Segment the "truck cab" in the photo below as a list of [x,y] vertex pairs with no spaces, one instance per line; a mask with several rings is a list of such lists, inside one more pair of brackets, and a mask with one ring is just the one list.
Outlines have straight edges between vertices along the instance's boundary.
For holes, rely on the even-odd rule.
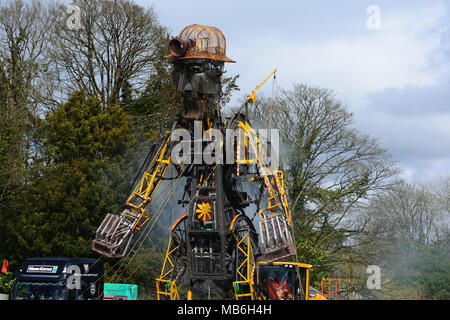
[[12,300],[99,300],[103,299],[104,284],[103,281],[103,261],[99,260],[84,258],[32,258],[25,260],[13,286],[12,295]]

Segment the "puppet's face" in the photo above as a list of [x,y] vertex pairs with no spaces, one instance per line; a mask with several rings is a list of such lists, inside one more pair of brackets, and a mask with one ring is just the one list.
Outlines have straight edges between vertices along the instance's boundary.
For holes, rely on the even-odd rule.
[[223,62],[219,62],[206,59],[186,59],[182,60],[173,61],[174,66],[173,79],[178,90],[182,93],[193,91],[199,94],[215,94],[219,95],[221,92],[221,87],[220,78],[223,72]]
[[181,59],[173,61],[174,70],[172,74],[175,85],[178,91],[183,95],[185,106],[188,110],[196,109],[198,111],[204,111],[205,108],[214,108],[219,101],[222,95],[221,84],[221,76],[223,72],[223,67],[224,63],[207,59]]

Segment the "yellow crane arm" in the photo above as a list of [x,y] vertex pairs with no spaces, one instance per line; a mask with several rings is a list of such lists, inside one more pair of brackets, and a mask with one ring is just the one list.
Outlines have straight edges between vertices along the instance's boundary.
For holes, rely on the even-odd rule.
[[247,99],[249,103],[253,103],[256,99],[256,95],[255,94],[258,89],[278,70],[276,69],[274,69],[266,78],[266,79],[262,82],[248,95]]

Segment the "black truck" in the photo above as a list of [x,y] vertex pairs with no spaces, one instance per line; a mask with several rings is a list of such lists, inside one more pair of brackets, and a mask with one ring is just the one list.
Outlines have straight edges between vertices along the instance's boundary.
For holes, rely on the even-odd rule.
[[103,261],[94,259],[82,258],[32,258],[25,261],[19,272],[13,287],[11,298],[14,300],[102,300],[104,288],[103,269]]

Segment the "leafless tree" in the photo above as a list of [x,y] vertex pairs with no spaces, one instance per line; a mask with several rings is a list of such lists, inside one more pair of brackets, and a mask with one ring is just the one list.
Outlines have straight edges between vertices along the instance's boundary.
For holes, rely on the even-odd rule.
[[67,13],[67,6],[59,4],[53,6],[53,13],[54,21],[52,25],[51,36],[52,52],[51,57],[60,73],[61,87],[67,92],[83,89],[90,95],[98,96],[105,105],[118,104],[125,86],[132,86],[134,90],[139,91],[143,89],[154,66],[159,48],[166,36],[166,30],[158,24],[157,18],[152,8],[145,9],[127,0],[82,0],[76,3],[80,10],[79,27],[71,27],[69,19],[78,19]]
[[0,6],[0,138],[2,145],[0,154],[2,170],[0,172],[0,204],[11,209],[4,200],[13,195],[28,179],[25,174],[27,166],[39,150],[35,140],[38,123],[39,106],[43,101],[42,83],[46,83],[41,76],[45,73],[45,60],[44,56],[47,46],[48,25],[44,22],[48,20],[48,13],[39,1],[24,2],[20,0],[13,0]]
[[[305,85],[295,85],[293,89],[282,91],[278,100],[274,103],[269,99],[264,99],[251,111],[251,117],[256,126],[263,127],[270,122],[272,127],[279,130],[281,142],[281,162],[288,175],[288,184],[291,197],[291,207],[296,211],[297,217],[309,226],[313,226],[326,233],[327,226],[332,226],[330,230],[342,225],[346,214],[370,195],[382,190],[388,185],[389,179],[397,172],[387,151],[381,148],[375,140],[352,127],[352,114],[336,100],[334,91]],[[322,240],[318,242],[327,240],[318,234]]]
[[447,176],[440,179],[433,185],[432,190],[436,194],[438,202],[440,206],[440,211],[439,218],[436,224],[437,231],[435,244],[441,248],[446,254],[450,259],[450,176]]
[[378,293],[374,291],[367,292],[377,298],[416,298],[421,295],[416,292],[412,292],[413,288],[405,287],[402,283],[395,280],[399,275],[398,270],[412,257],[425,248],[439,248],[441,252],[448,254],[449,246],[449,216],[445,206],[446,201],[442,196],[445,190],[445,184],[431,182],[427,184],[423,183],[409,183],[399,179],[384,192],[373,197],[365,208],[359,212],[358,220],[366,225],[363,232],[354,236],[354,244],[358,251],[365,254],[368,264],[376,264],[382,268],[385,281],[382,285],[382,291]]
[[437,187],[438,191],[437,192],[439,196],[442,206],[445,211],[450,214],[450,176],[448,176],[440,179],[440,180]]
[[45,53],[48,49],[48,37],[49,25],[45,22],[48,22],[49,16],[48,12],[41,2],[35,0],[26,3],[20,0],[14,0],[0,7],[0,58],[3,63],[0,73],[2,85],[7,92],[8,98],[8,103],[18,104],[19,103],[37,103],[41,101],[42,93],[39,88],[42,81],[42,75],[46,72]]
[[424,184],[413,184],[402,181],[400,181],[392,186],[389,191],[373,200],[366,213],[372,219],[371,224],[374,233],[378,238],[385,239],[395,251],[396,244],[399,248],[406,244],[413,248],[423,244],[430,244],[437,240],[444,217],[444,213],[442,205],[439,201],[438,195],[432,191],[430,187]]

